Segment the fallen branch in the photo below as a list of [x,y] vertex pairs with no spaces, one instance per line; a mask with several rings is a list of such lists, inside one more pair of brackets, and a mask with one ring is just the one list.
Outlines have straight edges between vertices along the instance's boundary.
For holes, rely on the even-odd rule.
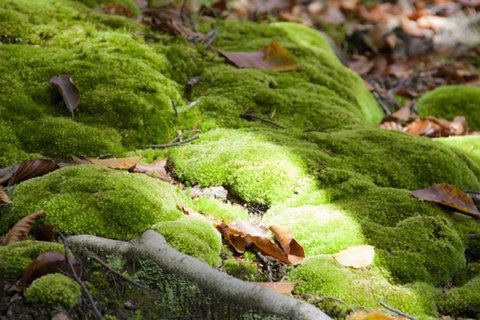
[[130,243],[86,235],[81,235],[69,237],[69,242],[99,250],[115,251],[122,254],[126,254],[134,251],[142,255],[147,256],[153,260],[162,268],[173,274],[183,277],[195,283],[202,289],[214,292],[220,296],[234,303],[247,306],[251,309],[258,309],[262,311],[279,315],[286,318],[300,320],[332,320],[328,316],[312,305],[302,301],[288,297],[264,288],[244,282],[212,268],[205,263],[190,256],[184,254],[169,246],[163,236],[152,230],[147,230],[139,240]]
[[[191,130],[180,133],[173,139],[169,142],[165,144],[152,144],[145,146],[148,148],[166,148],[170,147],[177,146],[188,143],[195,140],[199,138],[199,134],[201,133],[201,130],[193,129],[195,130]],[[186,139],[183,139],[187,136],[191,134],[195,134],[193,136]]]
[[417,319],[389,305],[382,301],[379,302],[380,305],[388,310],[411,320],[415,320]]

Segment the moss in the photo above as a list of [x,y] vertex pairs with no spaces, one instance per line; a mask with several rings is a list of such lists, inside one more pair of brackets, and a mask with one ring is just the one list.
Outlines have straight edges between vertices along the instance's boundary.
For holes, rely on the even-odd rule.
[[193,200],[195,210],[207,216],[210,216],[223,221],[227,222],[235,220],[248,220],[249,216],[247,212],[244,208],[219,201],[217,199],[202,197]]
[[63,168],[43,177],[29,180],[19,185],[15,190],[12,197],[14,202],[13,211],[10,217],[3,217],[2,225],[7,226],[29,213],[41,208],[48,212],[44,223],[53,224],[57,230],[66,234],[93,234],[115,239],[133,239],[150,226],[160,221],[174,219],[181,215],[176,207],[177,203],[183,202],[185,198],[171,185],[156,179],[140,174],[132,174],[122,171],[103,168],[92,165],[81,165]]
[[450,120],[457,116],[465,116],[466,119],[471,129],[476,130],[480,130],[480,88],[464,86],[443,86],[445,87],[440,87],[422,96],[418,102],[418,112],[420,116],[433,116],[443,118]]
[[172,221],[161,222],[153,226],[152,228],[162,234],[170,245],[182,252],[186,254],[191,255],[200,259],[212,266],[218,265],[220,261],[221,241],[221,237],[217,230],[211,226],[211,224],[203,220],[187,217],[182,217],[182,218]]
[[268,212],[264,217],[264,222],[270,224],[276,224],[287,227],[292,231],[295,238],[304,248],[307,256],[322,254],[333,253],[343,250],[350,246],[364,243],[365,241],[360,224],[351,217],[338,210],[324,206],[300,206],[302,207],[290,208],[280,213],[272,214]]
[[7,278],[16,279],[22,275],[27,266],[41,254],[51,251],[56,251],[62,253],[64,252],[64,246],[58,243],[27,240],[25,241],[16,242],[5,246],[0,246],[0,270],[5,274]]
[[309,293],[321,296],[332,296],[341,299],[352,309],[357,309],[360,307],[373,307],[378,308],[378,302],[382,301],[413,316],[418,316],[423,318],[436,315],[436,309],[433,302],[436,297],[436,292],[434,288],[427,285],[421,286],[422,290],[414,287],[407,287],[390,284],[382,275],[380,271],[375,269],[365,270],[367,269],[358,270],[346,268],[339,265],[329,256],[315,256],[304,260],[300,265],[289,274],[289,281],[298,281],[298,285],[295,288],[295,293]]
[[478,162],[480,159],[480,136],[474,135],[470,135],[468,136],[453,136],[445,138],[436,138],[435,141],[442,144],[447,145],[456,149],[458,149],[465,153],[470,157]]
[[5,167],[13,163],[20,162],[28,158],[28,154],[21,149],[21,145],[17,138],[12,129],[9,125],[2,121],[0,121],[0,150],[2,150],[0,157],[0,167]]
[[437,302],[440,313],[463,317],[476,318],[480,315],[478,307],[480,306],[480,276],[477,276],[461,287],[451,289],[445,292],[444,296]]
[[34,303],[43,303],[53,305],[59,305],[65,308],[70,309],[74,307],[80,303],[81,295],[81,289],[79,284],[74,280],[62,274],[55,273],[57,274],[49,274],[41,277],[33,281],[31,285],[25,290],[25,298],[27,302]]
[[255,263],[245,261],[241,261],[232,258],[225,261],[223,267],[224,272],[232,276],[245,281],[261,281],[257,266]]
[[120,5],[124,8],[127,9],[130,14],[135,15],[135,16],[139,14],[139,9],[134,0],[76,0],[79,2],[89,7],[93,7],[102,6],[102,7],[115,4]]

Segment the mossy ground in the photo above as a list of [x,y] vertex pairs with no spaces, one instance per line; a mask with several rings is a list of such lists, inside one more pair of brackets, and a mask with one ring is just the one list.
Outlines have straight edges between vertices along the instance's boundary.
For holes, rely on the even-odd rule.
[[[150,159],[166,154],[177,177],[188,185],[225,186],[234,200],[269,207],[264,221],[290,226],[310,257],[291,271],[290,278],[298,281],[296,292],[335,296],[345,300],[349,307],[378,307],[378,300],[384,300],[395,307],[419,317],[436,316],[440,313],[462,315],[479,302],[471,288],[479,287],[475,275],[467,272],[469,259],[480,256],[480,245],[468,235],[480,232],[480,224],[469,218],[453,214],[411,197],[410,191],[438,183],[450,183],[464,189],[479,190],[480,168],[477,151],[463,147],[374,128],[382,118],[382,112],[357,75],[342,66],[321,36],[307,27],[286,23],[266,25],[234,22],[215,22],[219,32],[214,45],[221,50],[255,51],[275,40],[290,51],[300,64],[298,71],[272,72],[235,68],[214,53],[177,39],[158,34],[159,42],[149,42],[139,35],[145,28],[124,17],[106,16],[75,1],[5,1],[0,12],[0,70],[3,75],[0,84],[6,90],[0,97],[0,149],[0,165],[8,165],[36,154],[64,158],[73,155],[93,156],[109,152],[131,152],[148,144],[165,142],[176,136],[179,130],[200,129],[204,132],[194,143],[163,152],[134,151]],[[245,215],[229,206],[205,199],[192,202],[172,186],[145,176],[87,166],[60,169],[44,177],[22,183],[13,192],[14,208],[2,217],[3,227],[40,208],[47,210],[46,220],[67,234],[90,233],[120,239],[131,239],[153,225],[180,249],[216,265],[220,251],[218,233],[202,221],[182,217],[177,205],[190,204],[203,214],[228,221]],[[337,265],[330,255],[355,244],[370,244],[376,247],[376,261],[369,270],[353,270]],[[48,81],[57,74],[71,74],[81,93],[81,102],[73,119]],[[239,116],[248,110],[286,127],[282,130],[260,121],[247,121]],[[421,112],[443,116],[427,109],[447,105],[427,96],[419,102]],[[201,79],[188,93],[183,88],[193,75]],[[466,96],[462,106],[478,103],[475,92]],[[437,288],[449,286],[460,278],[464,279],[457,287],[444,292]],[[187,111],[186,104],[197,99],[200,103]],[[89,5],[108,2],[90,0]],[[205,31],[210,25],[200,23]],[[469,120],[473,129],[478,124]]]

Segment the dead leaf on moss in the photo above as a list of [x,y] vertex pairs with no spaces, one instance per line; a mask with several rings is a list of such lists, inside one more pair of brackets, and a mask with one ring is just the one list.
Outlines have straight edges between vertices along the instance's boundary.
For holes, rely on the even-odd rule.
[[434,202],[440,204],[454,211],[456,211],[472,217],[476,219],[480,219],[480,213],[474,203],[473,199],[467,194],[455,186],[448,184],[435,184],[430,187],[423,189],[412,191],[413,196],[419,199]]
[[[26,287],[29,282],[42,276],[48,274],[60,272],[68,274],[71,270],[67,261],[64,254],[59,252],[54,251],[50,251],[44,253],[40,255],[28,265],[24,272],[22,277],[17,283],[17,287],[23,291]],[[69,258],[72,263],[77,274],[81,274],[81,269],[79,263],[74,258]]]
[[402,316],[394,317],[396,316],[391,316],[380,311],[376,310],[368,312],[362,311],[357,311],[353,313],[348,316],[348,320],[408,320],[410,319]]
[[248,283],[254,284],[261,287],[283,294],[291,294],[295,286],[295,283],[290,282],[286,282],[280,281],[282,282],[250,282]]
[[39,159],[35,160],[28,160],[23,162],[19,164],[16,164],[4,169],[2,174],[0,178],[0,185],[12,185],[25,180],[35,177],[41,176],[46,174],[59,168],[58,164],[52,160],[48,160]]
[[94,164],[99,166],[106,167],[113,169],[126,170],[133,170],[137,165],[142,158],[143,157],[128,157],[124,158],[117,158],[105,159],[87,158],[86,160],[90,161],[90,163]]
[[359,245],[357,246],[353,246],[339,252],[333,255],[333,256],[338,262],[344,266],[358,269],[359,268],[364,268],[369,266],[373,263],[375,254],[374,247],[370,245]]
[[450,135],[456,135],[456,136],[469,134],[468,133],[469,131],[469,127],[465,117],[461,116],[458,116],[454,118],[454,119],[450,124],[449,128],[450,130]]
[[2,186],[0,186],[0,206],[3,205],[11,205],[12,203],[9,197],[4,190]]
[[79,90],[73,81],[72,77],[68,75],[57,75],[59,76],[54,76],[50,79],[50,83],[54,85],[61,95],[66,107],[70,110],[73,119],[75,109],[77,108],[80,102],[80,94]]
[[240,68],[251,68],[260,70],[275,71],[288,71],[297,69],[299,66],[296,60],[286,49],[282,47],[276,42],[272,42],[261,50],[256,52],[233,52],[218,50],[219,54],[225,58],[237,67]]
[[173,180],[170,176],[166,171],[167,159],[162,159],[149,164],[138,164],[134,167],[133,171],[135,172],[142,173],[149,175],[149,176],[157,178],[163,181],[171,183]]
[[274,235],[275,236],[275,240],[279,245],[283,251],[287,256],[289,261],[292,263],[296,263],[300,261],[305,257],[305,253],[303,247],[293,238],[293,234],[289,228],[284,227],[277,225],[271,225],[269,228]]
[[14,243],[20,241],[26,240],[31,229],[35,222],[41,218],[45,217],[46,213],[42,210],[31,214],[23,218],[14,225],[9,231],[4,239],[4,243],[8,245],[9,244]]

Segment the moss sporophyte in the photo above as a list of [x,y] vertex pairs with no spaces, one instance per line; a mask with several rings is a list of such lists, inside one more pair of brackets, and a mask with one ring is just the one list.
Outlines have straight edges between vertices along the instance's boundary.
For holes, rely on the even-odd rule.
[[[446,314],[462,315],[472,306],[479,306],[478,274],[473,273],[470,258],[480,256],[480,242],[467,235],[480,233],[480,223],[467,217],[456,216],[410,196],[410,190],[424,188],[434,183],[450,183],[462,189],[475,190],[480,188],[480,173],[478,139],[469,137],[459,143],[444,139],[432,140],[376,129],[384,114],[358,76],[340,63],[321,35],[308,27],[291,23],[256,24],[247,22],[217,21],[218,34],[214,46],[225,51],[257,51],[275,40],[293,56],[300,66],[294,71],[276,72],[236,68],[214,53],[180,39],[157,33],[155,43],[144,38],[145,28],[132,19],[104,14],[90,8],[108,1],[37,0],[3,0],[0,10],[0,88],[0,166],[4,167],[32,157],[68,158],[73,155],[94,156],[112,152],[118,155],[134,152],[152,160],[157,154],[151,150],[143,150],[146,145],[167,143],[181,131],[196,129],[204,132],[192,143],[162,151],[178,178],[187,185],[224,186],[234,198],[244,203],[260,204],[268,208],[263,220],[290,228],[307,253],[307,259],[289,272],[288,279],[297,283],[295,292],[337,297],[346,303],[345,309],[378,307],[379,299],[420,319]],[[150,227],[165,235],[170,244],[215,266],[220,262],[221,242],[219,234],[208,222],[184,216],[177,206],[186,204],[205,214],[232,220],[247,214],[231,204],[202,199],[192,200],[173,185],[147,176],[86,165],[63,168],[47,175],[20,183],[12,193],[13,208],[2,212],[0,220],[3,234],[19,219],[41,208],[48,213],[45,221],[67,235],[85,233],[123,240],[135,239]],[[452,90],[461,92],[462,105],[469,106],[467,119],[474,129],[478,89],[446,87],[419,100],[420,114],[450,117],[446,101]],[[331,255],[352,245],[369,244],[375,246],[375,262],[370,268],[355,270],[339,265]],[[74,121],[49,80],[54,75],[69,74],[74,80],[81,95]],[[0,249],[6,257],[30,263],[29,251],[6,247]],[[248,121],[239,117],[248,110],[283,126],[277,128],[260,121]],[[200,79],[185,97],[184,87],[193,76]],[[227,269],[234,274],[238,268],[251,269],[251,265],[239,265],[229,262]],[[34,244],[31,250],[42,252],[44,244]],[[132,5],[132,0],[107,2]],[[210,24],[200,22],[200,29],[210,29]],[[73,293],[64,302],[71,306]],[[195,107],[186,108],[193,101],[199,101]]]

